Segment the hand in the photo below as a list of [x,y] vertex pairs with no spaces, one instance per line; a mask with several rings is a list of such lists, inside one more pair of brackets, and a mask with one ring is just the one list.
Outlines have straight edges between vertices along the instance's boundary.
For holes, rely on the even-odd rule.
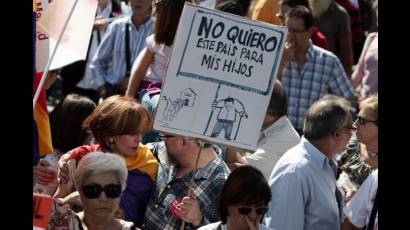
[[100,16],[95,18],[94,25],[93,29],[96,30],[94,29],[101,31],[105,31],[109,24],[109,21],[105,19]]
[[36,170],[36,183],[43,184],[41,185],[46,185],[53,182],[57,180],[57,174],[55,170],[51,169],[49,162],[43,159],[41,159],[36,167],[35,172]]
[[218,103],[214,100],[212,103],[211,108],[214,109],[216,108],[217,104]]
[[63,154],[58,162],[58,175],[60,182],[60,183],[67,184],[70,179],[69,176],[68,162],[67,158],[69,157],[69,154]]
[[190,197],[184,197],[181,204],[181,209],[180,213],[183,220],[194,225],[194,227],[197,227],[201,225],[203,217],[202,213],[201,213],[198,201]]
[[293,59],[295,55],[295,51],[294,46],[293,44],[287,41],[285,44],[282,57],[282,61],[285,63],[287,63]]
[[259,228],[259,222],[255,223],[257,224],[255,225],[250,221],[248,216],[245,216],[246,221],[248,225],[249,230],[258,230]]

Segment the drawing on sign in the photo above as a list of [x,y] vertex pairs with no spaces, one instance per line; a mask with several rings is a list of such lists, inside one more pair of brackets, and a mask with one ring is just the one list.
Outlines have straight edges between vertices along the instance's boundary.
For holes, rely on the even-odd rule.
[[[204,135],[208,128],[210,122],[213,116],[214,110],[219,110],[216,118],[216,122],[212,130],[210,137],[216,138],[220,134],[223,129],[224,131],[224,138],[229,141],[232,140],[236,140],[237,135],[240,128],[241,122],[243,117],[248,118],[245,108],[242,102],[237,99],[233,98],[229,96],[226,98],[218,100],[218,96],[221,84],[219,84],[213,101],[211,107],[211,113],[209,117],[208,122],[204,131]],[[234,136],[232,139],[232,131],[235,122],[238,122],[237,128]],[[239,120],[237,120],[237,116],[239,116]]]
[[186,88],[180,92],[181,97],[174,100],[170,97],[164,96],[161,99],[165,101],[166,104],[163,113],[163,119],[167,121],[173,121],[173,120],[184,106],[187,107],[193,107],[194,105],[195,100],[197,93],[196,95],[195,91],[190,88]]

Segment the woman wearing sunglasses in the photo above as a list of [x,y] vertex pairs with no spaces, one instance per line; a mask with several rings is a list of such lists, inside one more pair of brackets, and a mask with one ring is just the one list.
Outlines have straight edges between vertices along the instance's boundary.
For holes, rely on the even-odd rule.
[[91,131],[97,144],[81,146],[71,151],[63,157],[59,162],[59,166],[60,184],[54,197],[64,197],[74,191],[72,187],[73,177],[77,164],[82,161],[83,156],[91,152],[98,151],[117,154],[124,158],[128,171],[128,175],[126,189],[121,197],[119,213],[123,213],[125,221],[132,221],[137,227],[141,226],[151,192],[156,182],[156,178],[158,167],[158,163],[156,159],[152,154],[148,147],[141,144],[142,135],[151,129],[152,120],[147,110],[132,98],[116,95],[108,98],[99,104],[90,116],[84,121],[83,126]]
[[115,154],[108,154],[100,152],[93,152],[83,157],[75,172],[74,183],[79,192],[84,211],[77,213],[74,212],[66,205],[61,204],[58,200],[54,203],[53,212],[49,219],[48,229],[66,229],[70,230],[91,229],[115,229],[122,230],[135,229],[132,222],[128,222],[114,217],[114,213],[119,207],[120,197],[126,186],[127,170],[124,160],[119,156]]
[[[377,203],[378,197],[378,171],[377,169],[371,173],[363,183],[344,209],[345,219],[342,226],[342,230],[359,229],[378,229],[378,207]],[[357,137],[359,142],[363,143],[366,147],[368,152],[373,152],[375,156],[369,156],[368,159],[363,160],[369,162],[373,168],[377,168],[378,164],[378,155],[377,157],[378,149],[378,96],[374,95],[363,100],[360,104],[360,110],[356,120],[353,125],[357,128]]]
[[268,184],[262,173],[257,169],[252,166],[247,165],[235,169],[229,176],[221,192],[218,208],[218,214],[221,221],[203,226],[197,230],[248,230],[271,229],[260,223],[268,209],[268,204],[271,199],[271,192]]

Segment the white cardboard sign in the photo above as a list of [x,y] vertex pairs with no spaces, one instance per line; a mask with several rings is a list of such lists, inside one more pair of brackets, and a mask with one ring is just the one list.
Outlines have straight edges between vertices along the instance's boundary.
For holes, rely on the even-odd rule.
[[212,142],[236,147],[249,150],[255,150],[257,142],[274,83],[288,29],[205,8],[186,3],[181,18],[162,88],[161,96],[154,119],[154,129],[158,131],[196,138]]

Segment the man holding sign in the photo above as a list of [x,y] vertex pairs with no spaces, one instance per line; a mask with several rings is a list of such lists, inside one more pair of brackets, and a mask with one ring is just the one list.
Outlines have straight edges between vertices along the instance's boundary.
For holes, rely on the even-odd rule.
[[[227,166],[221,158],[221,150],[215,146],[206,143],[202,148],[197,141],[191,138],[167,135],[162,137],[165,143],[165,147],[163,142],[155,143],[152,152],[156,155],[160,162],[158,171],[156,188],[151,196],[145,215],[143,229],[179,229],[182,224],[182,220],[186,222],[185,229],[195,229],[202,225],[209,223],[218,221],[217,212],[217,206],[219,194],[230,172]],[[188,196],[189,184],[193,175],[195,175],[191,196]],[[195,167],[197,157],[198,159],[197,167]],[[198,167],[198,171],[194,170]]]

